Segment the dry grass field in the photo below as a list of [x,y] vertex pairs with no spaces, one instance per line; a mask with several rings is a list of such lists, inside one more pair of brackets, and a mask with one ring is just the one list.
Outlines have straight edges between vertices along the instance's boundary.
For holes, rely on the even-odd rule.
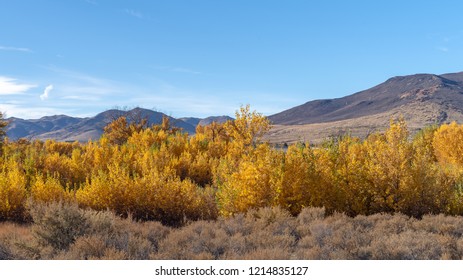
[[441,215],[425,215],[419,220],[400,214],[378,214],[367,216],[360,215],[353,218],[337,213],[326,216],[323,208],[305,208],[296,218],[280,208],[263,208],[212,221],[192,221],[181,227],[167,227],[158,222],[137,222],[129,218],[123,219],[107,211],[99,212],[91,210],[83,210],[72,204],[53,203],[48,205],[35,205],[32,210],[33,223],[25,225],[14,224],[9,222],[0,224],[0,260],[27,259],[63,259],[67,260],[106,259],[112,260],[121,259],[135,260],[146,259],[227,259],[310,259],[321,260],[372,259],[387,260],[422,259],[426,260],[455,259],[463,259],[463,217],[456,217]]

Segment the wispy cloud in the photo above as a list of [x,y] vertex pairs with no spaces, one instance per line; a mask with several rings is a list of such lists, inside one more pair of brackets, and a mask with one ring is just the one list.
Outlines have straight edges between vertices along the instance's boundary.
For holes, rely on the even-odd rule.
[[440,46],[442,47],[437,47],[437,51],[438,50],[442,52],[447,52],[445,53],[449,52],[449,48],[447,47]]
[[196,75],[203,74],[201,72],[193,70],[186,68],[179,67],[175,68],[171,68],[173,69],[170,71],[183,73],[196,74]]
[[60,99],[67,100],[84,101],[91,101],[96,102],[94,101],[99,101],[102,99],[94,96],[82,95],[67,95],[63,97]]
[[91,0],[85,0],[85,2],[86,2],[93,5],[97,5],[99,3],[97,1]]
[[59,95],[57,98],[53,98],[53,104],[56,104],[60,103],[67,107],[79,108],[86,107],[87,109],[92,106],[108,108],[118,104],[122,104],[120,100],[126,99],[130,94],[134,94],[140,90],[131,85],[126,84],[122,82],[104,78],[72,70],[55,67],[44,67],[48,70],[52,72],[55,80],[53,84],[55,88],[59,88]]
[[[40,82],[41,88],[31,89],[38,86],[10,78],[0,76],[0,110],[6,111],[7,115],[24,118],[32,118],[55,114],[65,114],[75,116],[91,116],[115,106],[141,106],[147,108],[158,108],[162,112],[177,117],[191,116],[196,117],[206,117],[212,115],[228,115],[233,116],[236,110],[243,104],[251,104],[253,109],[267,115],[295,106],[297,102],[289,99],[288,95],[277,92],[261,92],[242,90],[232,90],[220,88],[208,89],[198,89],[171,84],[155,77],[144,77],[145,80],[136,84],[124,82],[123,79],[118,81],[77,71],[50,66],[45,68],[50,72],[45,85],[44,81]],[[200,73],[191,69],[180,67],[163,68],[162,71],[169,71],[189,73],[193,72]],[[45,102],[37,102],[39,97]],[[12,103],[13,99],[21,103]],[[10,95],[13,93],[21,93],[23,94]]]
[[53,89],[53,85],[51,84],[47,86],[44,91],[43,94],[40,95],[40,99],[43,101],[49,98],[49,94]]
[[166,112],[175,117],[205,117],[213,115],[226,115],[233,116],[240,106],[247,104],[251,104],[252,109],[264,114],[265,115],[270,115],[294,106],[298,104],[297,100],[290,98],[286,95],[276,92],[261,92],[241,90],[242,91],[231,91],[222,89],[208,90],[195,90],[184,88],[180,88],[173,85],[158,88],[151,93],[143,93],[126,100],[130,104],[145,104],[150,107],[154,104]]
[[138,11],[130,9],[125,9],[126,14],[131,15],[129,16],[135,17],[140,19],[144,19],[144,17],[142,13]]
[[202,72],[194,70],[189,68],[181,67],[171,67],[155,66],[150,67],[157,70],[162,70],[164,71],[182,73],[193,74],[198,75],[203,74]]
[[10,51],[27,52],[32,52],[32,50],[28,48],[20,47],[4,46],[0,45],[0,50],[5,51]]
[[[53,78],[53,83],[48,82],[46,85],[42,80],[40,88],[34,84],[25,82],[24,80],[18,80],[12,77],[0,76],[0,110],[5,111],[8,115],[23,118],[32,118],[55,114],[65,114],[75,116],[89,116],[111,108],[117,105],[125,105],[127,100],[141,91],[148,90],[144,88],[121,82],[67,69],[60,68],[52,66],[42,67],[49,71],[49,79]],[[37,102],[39,97],[42,102]],[[14,99],[17,103],[11,103]]]
[[23,83],[19,82],[17,79],[1,76],[0,77],[0,95],[9,95],[20,94],[24,93],[33,88],[37,87],[36,85]]
[[44,116],[48,116],[62,114],[68,114],[72,112],[69,110],[63,110],[62,108],[48,107],[34,106],[32,111],[31,107],[26,104],[0,104],[0,111],[5,112],[7,117],[14,117],[26,119],[36,119],[40,118]]
[[119,93],[123,91],[123,86],[115,81],[93,76],[88,74],[65,69],[54,67],[45,67],[46,69],[51,71],[55,73],[56,75],[61,76],[63,80],[60,85],[60,91],[69,95],[99,95],[113,95]]

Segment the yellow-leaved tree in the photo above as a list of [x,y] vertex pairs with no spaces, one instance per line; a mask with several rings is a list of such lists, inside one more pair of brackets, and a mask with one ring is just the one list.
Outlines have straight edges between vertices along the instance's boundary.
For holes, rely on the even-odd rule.
[[25,216],[25,203],[27,198],[26,183],[26,178],[24,172],[21,171],[20,165],[12,159],[6,161],[0,171],[0,220],[23,220]]
[[439,169],[442,175],[441,183],[447,185],[454,192],[451,200],[449,212],[452,214],[463,214],[463,135],[463,125],[459,125],[455,122],[448,124],[444,124],[439,127],[435,133],[432,144],[434,149],[435,155],[439,164]]
[[239,212],[244,212],[251,208],[270,206],[276,203],[278,185],[280,177],[279,173],[281,169],[281,154],[273,150],[266,144],[260,142],[265,133],[270,129],[270,121],[263,115],[250,110],[250,106],[248,105],[236,112],[236,119],[225,124],[225,130],[230,139],[228,146],[228,152],[220,161],[216,169],[214,181],[217,191],[217,197],[219,209],[222,215],[227,216]]
[[367,139],[365,142],[368,159],[366,162],[366,171],[368,175],[367,179],[370,185],[369,190],[372,200],[369,212],[373,213],[382,212],[391,212],[398,211],[399,203],[402,198],[402,190],[405,186],[407,176],[409,176],[412,164],[413,154],[412,146],[408,138],[409,134],[407,127],[403,118],[396,121],[391,120],[390,127],[383,135],[374,135]]
[[309,144],[298,144],[289,146],[284,156],[282,167],[280,183],[277,190],[278,200],[278,205],[288,210],[292,215],[298,215],[303,208],[313,206],[320,206],[321,204],[320,192],[321,188],[321,179],[317,165],[317,157]]
[[227,134],[231,138],[232,152],[236,156],[247,150],[251,149],[256,146],[257,143],[261,142],[263,136],[270,128],[270,121],[260,113],[250,110],[250,105],[243,106],[235,113],[235,120],[230,120],[225,123],[225,130]]

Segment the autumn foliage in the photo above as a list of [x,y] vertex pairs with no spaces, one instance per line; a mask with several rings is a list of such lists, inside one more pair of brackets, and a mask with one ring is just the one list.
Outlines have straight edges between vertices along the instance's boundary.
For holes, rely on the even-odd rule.
[[148,126],[146,122],[136,124],[120,118],[109,124],[100,140],[86,143],[62,143],[54,141],[4,141],[0,155],[0,220],[26,220],[30,203],[60,201],[77,202],[81,208],[114,211],[117,215],[142,220],[156,220],[168,225],[180,225],[189,220],[205,220],[231,216],[257,208],[277,206],[296,216],[306,207],[324,207],[327,213],[341,212],[350,216],[400,212],[413,217],[441,213],[456,215],[463,215],[463,126],[455,123],[425,129],[414,136],[410,135],[404,120],[392,121],[387,132],[374,134],[365,139],[359,139],[348,135],[328,140],[323,145],[311,146],[309,142],[290,145],[286,150],[277,149],[262,141],[262,137],[270,127],[268,119],[245,106],[236,113],[236,119],[223,124],[213,123],[204,127],[198,126],[195,135],[190,136],[170,126],[167,119],[160,125]]

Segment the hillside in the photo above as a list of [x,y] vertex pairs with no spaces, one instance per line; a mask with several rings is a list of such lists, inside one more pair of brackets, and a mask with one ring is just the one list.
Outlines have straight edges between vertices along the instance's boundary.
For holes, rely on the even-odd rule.
[[410,129],[416,131],[428,125],[446,123],[452,121],[463,122],[463,72],[439,75],[429,74],[419,74],[394,77],[372,88],[343,97],[334,99],[315,100],[268,117],[275,126],[267,136],[270,141],[276,143],[304,141],[320,142],[327,137],[342,134],[347,132],[353,135],[363,137],[372,132],[385,129],[388,125],[391,118],[404,117]]
[[[85,118],[76,118],[63,115],[52,116],[48,116],[33,120],[27,120],[16,118],[11,118],[7,119],[10,123],[7,129],[7,136],[11,139],[15,140],[20,138],[45,140],[48,139],[54,139],[60,141],[75,141],[86,142],[91,139],[98,139],[103,132],[103,128],[109,123],[118,117],[125,115],[129,118],[135,119],[148,118],[148,124],[158,124],[162,122],[162,119],[165,114],[146,109],[136,108],[129,111],[125,111],[114,109],[102,112],[93,117]],[[172,125],[181,128],[186,132],[191,133],[195,132],[195,126],[181,120],[166,116],[169,118]]]

